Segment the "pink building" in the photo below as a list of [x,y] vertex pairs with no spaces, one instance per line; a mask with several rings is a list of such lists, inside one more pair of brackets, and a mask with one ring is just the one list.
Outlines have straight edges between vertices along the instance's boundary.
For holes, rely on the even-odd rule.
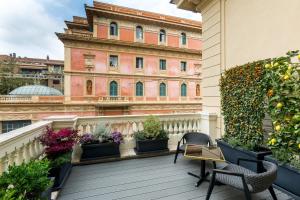
[[201,111],[200,75],[201,61],[201,22],[195,21],[113,5],[104,3],[94,2],[93,7],[85,6],[86,18],[74,17],[72,22],[66,21],[67,28],[64,33],[56,33],[60,40],[64,43],[65,51],[65,80],[64,89],[66,102],[72,103],[89,102],[94,105],[99,115],[158,113],[187,112]]

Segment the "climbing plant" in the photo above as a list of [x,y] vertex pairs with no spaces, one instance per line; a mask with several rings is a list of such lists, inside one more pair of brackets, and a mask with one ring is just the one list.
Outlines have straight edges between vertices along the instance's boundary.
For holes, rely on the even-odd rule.
[[263,124],[262,122],[264,118],[264,97],[265,95],[263,85],[264,87],[263,81],[265,72],[264,65],[264,61],[257,61],[232,68],[226,71],[221,77],[220,83],[221,101],[221,105],[225,126],[225,134],[223,139],[235,146],[237,145],[252,150],[257,150],[263,144]]
[[283,57],[275,58],[266,63],[265,66],[266,73],[264,79],[266,91],[266,108],[273,122],[274,131],[270,135],[268,142],[268,144],[272,151],[274,156],[280,161],[289,163],[299,159],[300,149],[300,63],[299,65],[300,55],[298,51],[292,51],[287,53],[287,56]]

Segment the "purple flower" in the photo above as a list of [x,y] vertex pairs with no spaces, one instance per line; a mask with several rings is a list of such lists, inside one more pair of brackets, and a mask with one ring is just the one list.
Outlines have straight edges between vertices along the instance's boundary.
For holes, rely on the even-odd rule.
[[87,134],[82,135],[80,138],[79,142],[82,144],[87,144],[94,143],[96,140],[92,134],[87,133]]
[[123,137],[121,133],[122,132],[118,132],[116,131],[112,133],[112,138],[115,143],[119,144],[123,142]]

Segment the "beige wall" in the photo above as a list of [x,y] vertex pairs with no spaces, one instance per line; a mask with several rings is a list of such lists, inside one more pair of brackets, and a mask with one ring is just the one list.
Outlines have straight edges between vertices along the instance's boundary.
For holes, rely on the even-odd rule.
[[[202,60],[202,78],[203,112],[215,112],[218,116],[217,130],[220,137],[224,127],[222,120],[220,105],[219,80],[222,72],[226,69],[242,64],[256,60],[284,55],[287,51],[292,50],[300,49],[300,28],[299,24],[300,14],[300,0],[199,0],[190,1],[187,0],[183,1],[178,1],[181,8],[200,12],[202,16],[203,39]],[[198,3],[192,6],[191,2]]]
[[250,0],[227,0],[225,3],[225,39],[226,67],[231,67],[240,64],[255,60],[279,56],[283,55],[290,50],[300,49],[300,28],[299,24],[300,16],[300,0]]

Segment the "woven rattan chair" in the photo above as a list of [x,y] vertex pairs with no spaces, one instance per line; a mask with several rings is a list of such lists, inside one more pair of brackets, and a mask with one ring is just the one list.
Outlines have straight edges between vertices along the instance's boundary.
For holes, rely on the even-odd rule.
[[[230,164],[221,170],[219,169],[214,169],[207,194],[206,200],[209,200],[214,186],[217,181],[224,184],[232,186],[236,188],[244,191],[247,200],[251,200],[251,193],[256,193],[261,192],[268,189],[272,196],[274,200],[278,200],[271,184],[275,181],[277,174],[277,166],[270,162],[264,161],[260,161],[245,159],[238,159],[238,165],[234,164]],[[253,162],[262,162],[265,170],[263,173],[257,173],[240,166],[239,167],[240,161]]]
[[186,145],[187,144],[207,145],[212,145],[212,143],[211,139],[207,134],[196,132],[191,132],[187,133],[182,137],[180,141],[178,141],[177,147],[174,160],[174,162],[175,164],[179,153],[183,153],[185,151]]

